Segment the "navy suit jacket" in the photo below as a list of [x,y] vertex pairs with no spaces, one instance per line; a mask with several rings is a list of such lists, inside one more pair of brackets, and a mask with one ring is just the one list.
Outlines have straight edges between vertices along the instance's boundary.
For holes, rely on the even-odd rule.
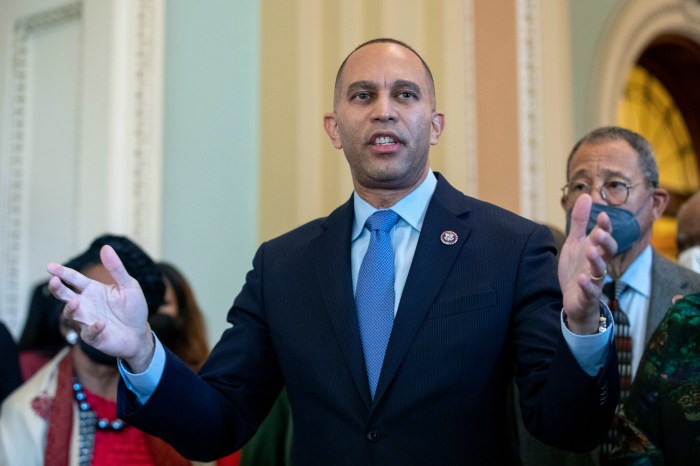
[[[352,199],[329,215],[261,245],[241,291],[228,314],[230,324],[197,378],[169,352],[162,380],[144,407],[120,383],[119,412],[127,422],[165,439],[188,457],[205,460],[216,458],[244,445],[264,418],[282,386],[286,386],[292,408],[294,428],[293,463],[300,465],[412,465],[508,464],[511,453],[507,422],[506,388],[515,374],[519,386],[525,423],[537,438],[565,449],[588,450],[599,441],[611,419],[617,399],[617,372],[614,348],[604,369],[595,377],[588,376],[577,363],[563,340],[559,318],[562,306],[554,247],[548,229],[488,203],[464,196],[438,175],[438,185],[430,202],[398,310],[374,400],[370,397],[354,303],[350,262],[350,240],[353,217]],[[459,235],[455,245],[442,244],[440,236],[447,229]]]

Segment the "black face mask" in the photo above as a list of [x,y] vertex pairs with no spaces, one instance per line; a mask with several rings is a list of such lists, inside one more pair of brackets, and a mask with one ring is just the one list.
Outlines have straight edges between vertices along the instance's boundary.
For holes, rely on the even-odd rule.
[[109,355],[91,346],[83,341],[82,338],[78,338],[78,343],[81,349],[88,357],[92,361],[98,364],[110,366],[116,366],[117,362],[117,358]]
[[175,348],[185,340],[185,337],[183,325],[181,321],[167,314],[160,313],[156,313],[149,318],[149,323],[151,328],[163,345],[171,349]]

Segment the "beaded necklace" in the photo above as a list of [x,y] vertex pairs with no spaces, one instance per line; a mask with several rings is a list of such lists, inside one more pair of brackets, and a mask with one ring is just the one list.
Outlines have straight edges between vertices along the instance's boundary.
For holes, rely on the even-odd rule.
[[87,400],[87,397],[80,382],[74,377],[72,386],[75,400],[79,403],[78,404],[81,416],[81,421],[85,414],[90,413],[95,420],[95,428],[98,430],[107,430],[117,432],[122,431],[126,424],[121,420],[117,418],[111,421],[106,418],[97,418],[96,414],[91,409],[91,407]]

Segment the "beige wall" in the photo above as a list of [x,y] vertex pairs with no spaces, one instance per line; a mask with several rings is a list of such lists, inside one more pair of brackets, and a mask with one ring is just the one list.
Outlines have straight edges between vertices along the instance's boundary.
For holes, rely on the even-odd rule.
[[500,205],[512,211],[519,211],[520,203],[519,155],[518,137],[519,127],[517,67],[517,38],[515,8],[515,2],[476,1],[474,5],[475,57],[477,116],[477,137],[479,142],[478,171],[479,186],[478,194],[481,199]]

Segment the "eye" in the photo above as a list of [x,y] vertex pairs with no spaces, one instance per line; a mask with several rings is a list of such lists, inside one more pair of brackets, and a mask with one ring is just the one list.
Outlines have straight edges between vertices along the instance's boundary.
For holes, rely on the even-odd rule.
[[573,182],[569,185],[569,189],[571,192],[578,193],[587,193],[591,190],[590,189],[587,183],[580,181],[575,181],[577,182]]
[[415,99],[417,98],[416,94],[410,91],[403,91],[398,94],[398,98],[402,100],[410,100]]
[[615,190],[626,189],[628,185],[625,182],[617,180],[610,180],[606,182],[606,188]]
[[354,100],[362,102],[368,101],[371,99],[371,95],[369,92],[365,91],[361,91],[356,93],[352,96],[352,100]]

